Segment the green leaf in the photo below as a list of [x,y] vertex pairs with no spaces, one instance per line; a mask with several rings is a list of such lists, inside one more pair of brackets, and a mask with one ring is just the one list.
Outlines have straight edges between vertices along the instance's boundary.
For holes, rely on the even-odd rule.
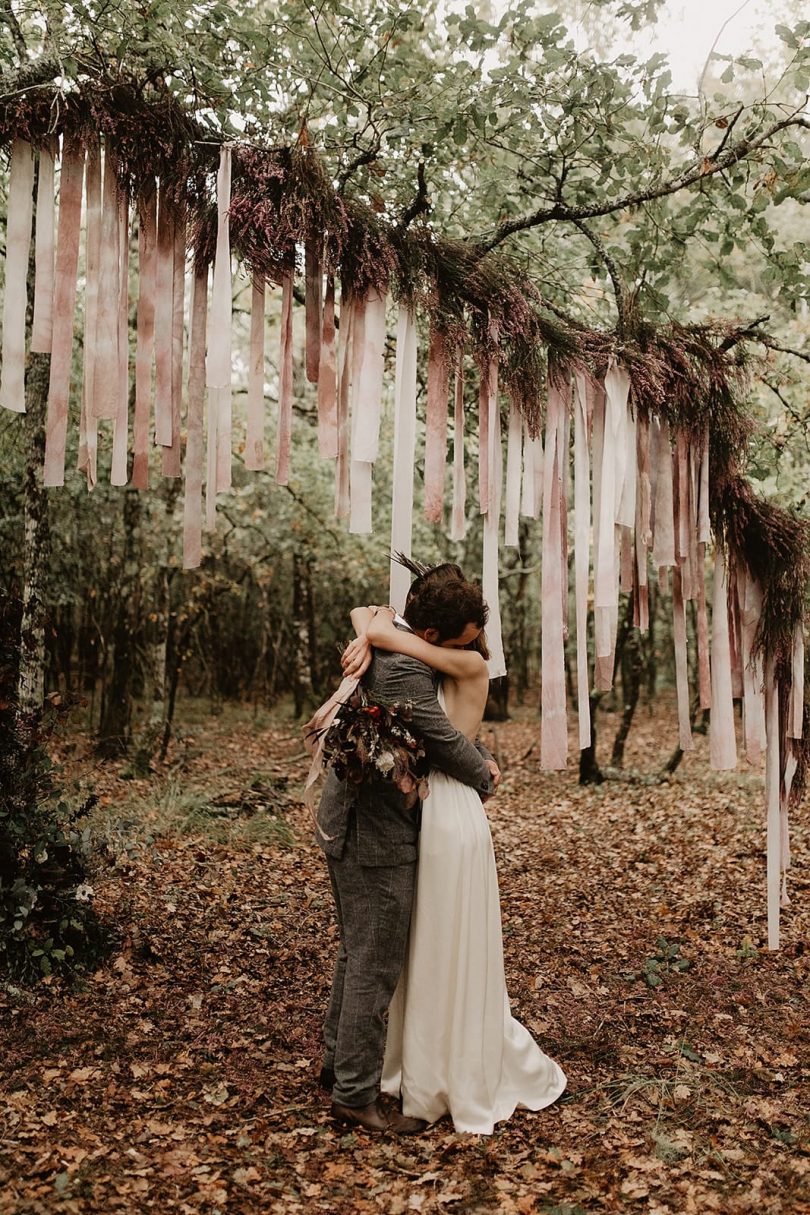
[[800,44],[793,31],[787,26],[783,24],[777,24],[775,27],[775,32],[784,43],[793,49],[798,49]]

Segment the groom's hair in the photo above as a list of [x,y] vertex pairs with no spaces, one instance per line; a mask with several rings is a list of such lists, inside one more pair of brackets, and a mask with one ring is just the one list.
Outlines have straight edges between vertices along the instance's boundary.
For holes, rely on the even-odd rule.
[[459,566],[448,564],[435,567],[415,581],[410,588],[403,615],[410,627],[419,631],[431,628],[437,629],[439,642],[460,636],[470,623],[483,630],[487,621],[489,612],[479,585],[466,581]]

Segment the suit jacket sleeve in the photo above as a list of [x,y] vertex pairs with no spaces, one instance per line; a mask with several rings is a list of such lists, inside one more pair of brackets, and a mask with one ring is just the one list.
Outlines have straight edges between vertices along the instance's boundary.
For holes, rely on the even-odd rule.
[[427,757],[431,764],[473,788],[482,795],[493,792],[492,778],[485,760],[474,744],[453,727],[438,703],[431,669],[417,660],[406,656],[398,656],[388,675],[386,693],[393,700],[409,700],[413,707],[413,727],[423,740]]

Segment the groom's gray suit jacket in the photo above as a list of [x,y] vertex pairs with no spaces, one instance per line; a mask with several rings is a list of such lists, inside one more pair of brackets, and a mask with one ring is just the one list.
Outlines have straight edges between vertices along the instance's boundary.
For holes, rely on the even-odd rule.
[[[416,808],[405,808],[403,796],[390,780],[370,775],[359,787],[341,782],[329,768],[318,811],[319,841],[326,855],[335,859],[342,858],[348,830],[356,831],[358,862],[367,866],[389,866],[415,862],[419,820]],[[387,703],[410,701],[413,707],[413,728],[423,740],[428,762],[473,788],[481,795],[493,792],[493,783],[487,762],[491,757],[484,748],[472,743],[452,726],[437,701],[438,673],[420,661],[402,654],[376,651],[363,682],[373,697]]]

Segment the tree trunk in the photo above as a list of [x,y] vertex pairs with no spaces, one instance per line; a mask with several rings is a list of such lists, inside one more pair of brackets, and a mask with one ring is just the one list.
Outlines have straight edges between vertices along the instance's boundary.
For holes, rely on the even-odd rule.
[[314,699],[312,672],[313,665],[311,620],[312,588],[311,559],[296,549],[293,554],[293,637],[294,643],[293,666],[293,689],[296,716],[301,716]]
[[21,713],[39,713],[43,708],[44,694],[46,610],[45,597],[50,558],[50,532],[47,494],[43,484],[45,429],[50,370],[50,354],[30,354],[26,386],[25,438],[27,453],[24,488],[24,547],[23,602],[18,690],[19,709]]
[[[631,728],[640,693],[642,660],[639,633],[628,627],[624,642],[621,658],[623,709],[620,724],[614,739],[611,757],[611,766],[618,768],[623,766],[624,747]],[[632,613],[632,597],[630,597],[628,610]]]
[[579,780],[579,785],[598,784],[604,782],[604,777],[598,765],[596,754],[597,740],[596,721],[597,709],[604,692],[592,692],[589,698],[591,729],[591,741],[590,746],[580,751]]
[[506,721],[509,716],[508,707],[509,685],[509,676],[507,675],[490,680],[488,696],[484,713],[484,721]]
[[112,643],[112,671],[102,707],[98,741],[96,749],[99,755],[110,758],[126,755],[130,745],[133,698],[133,676],[135,665],[136,644],[135,627],[138,615],[139,586],[137,540],[141,509],[139,491],[129,488],[124,491],[123,515],[124,519],[124,543],[123,574],[116,603]]
[[166,489],[165,507],[167,518],[164,527],[164,551],[156,571],[153,604],[149,619],[149,629],[145,641],[145,685],[148,707],[145,727],[139,740],[133,765],[137,775],[148,775],[156,748],[164,745],[166,713],[166,672],[170,593],[169,565],[170,551],[170,525],[179,482],[173,480]]

